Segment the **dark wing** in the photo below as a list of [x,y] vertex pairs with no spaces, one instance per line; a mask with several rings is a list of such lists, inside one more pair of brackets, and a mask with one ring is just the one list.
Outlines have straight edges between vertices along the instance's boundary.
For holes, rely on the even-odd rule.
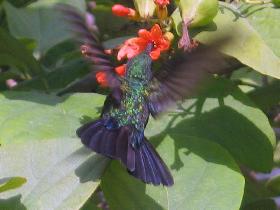
[[165,110],[178,101],[193,95],[204,80],[208,78],[213,74],[223,74],[228,73],[234,68],[240,65],[240,63],[218,52],[218,49],[229,40],[225,39],[225,40],[218,41],[209,47],[201,46],[192,52],[190,53],[182,53],[169,60],[158,70],[158,74],[155,74],[151,81],[150,88],[151,92],[148,98],[149,109],[153,117],[155,117],[162,112],[167,111]]
[[108,55],[105,54],[104,49],[99,39],[99,35],[98,30],[93,20],[95,18],[90,14],[84,15],[80,13],[77,9],[72,6],[65,4],[58,4],[57,9],[62,13],[64,18],[69,24],[70,28],[76,35],[76,39],[81,45],[81,50],[84,56],[91,62],[93,69],[93,73],[95,74],[98,72],[104,72],[106,75],[106,79],[109,87],[112,89],[119,87],[120,83],[119,78],[114,71],[114,67],[111,62]]

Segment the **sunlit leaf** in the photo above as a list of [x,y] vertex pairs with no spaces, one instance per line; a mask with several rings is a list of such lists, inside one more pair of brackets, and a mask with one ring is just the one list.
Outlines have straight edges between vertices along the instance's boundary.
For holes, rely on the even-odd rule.
[[0,153],[0,177],[11,177],[18,176],[25,177],[27,181],[25,185],[12,191],[4,192],[0,194],[0,209],[10,210],[19,209],[32,209],[40,210],[42,209],[73,210],[81,208],[90,197],[98,186],[100,178],[108,162],[105,157],[98,155],[83,147],[82,143],[75,133],[77,128],[83,123],[99,115],[99,107],[102,105],[104,97],[97,94],[77,94],[65,96],[64,98],[38,93],[26,92],[8,92],[0,94],[0,104],[1,108],[0,115],[1,142]]
[[[280,10],[272,7],[271,5],[262,6],[261,12],[259,11],[252,14],[242,16],[242,12],[241,9],[233,5],[227,4],[222,2],[218,14],[214,19],[214,23],[204,28],[203,28],[193,32],[197,35],[194,38],[205,44],[210,43],[214,40],[227,34],[227,35],[232,34],[232,41],[227,45],[222,48],[223,52],[236,58],[244,64],[249,66],[259,72],[276,78],[280,78],[280,70],[279,72],[280,58],[279,49],[280,41],[276,38],[279,33],[280,23],[278,20],[280,15]],[[178,15],[175,15],[174,21],[177,28],[180,27],[181,21]]]

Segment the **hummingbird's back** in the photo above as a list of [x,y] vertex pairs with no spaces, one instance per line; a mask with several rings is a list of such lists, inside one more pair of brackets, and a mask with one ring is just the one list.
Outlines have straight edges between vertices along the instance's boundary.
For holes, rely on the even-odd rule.
[[114,108],[110,111],[109,115],[117,120],[120,126],[133,125],[138,131],[144,131],[145,126],[149,116],[149,112],[146,98],[148,95],[148,87],[152,76],[151,67],[152,61],[150,57],[146,51],[128,61],[127,66],[126,73],[122,81],[121,88],[122,96],[119,108]]
[[115,118],[118,122],[120,126],[131,125],[132,125],[138,130],[143,131],[144,129],[149,116],[148,105],[147,107],[146,98],[148,92],[147,87],[147,86],[140,82],[136,81],[124,81],[122,85],[122,90],[123,90],[121,102],[119,107],[117,108],[112,109],[109,113],[111,117]]

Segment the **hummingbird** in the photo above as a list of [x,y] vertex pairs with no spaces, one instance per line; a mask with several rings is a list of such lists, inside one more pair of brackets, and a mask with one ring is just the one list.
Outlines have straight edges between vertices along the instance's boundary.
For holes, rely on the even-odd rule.
[[[153,61],[149,55],[153,48],[153,43],[148,43],[145,50],[138,55],[128,60],[126,67],[125,75],[121,77],[115,73],[114,66],[110,60],[108,55],[104,54],[104,49],[98,37],[98,31],[96,26],[92,27],[87,23],[87,19],[75,9],[70,6],[63,5],[59,7],[72,27],[83,46],[83,53],[91,63],[94,69],[101,69],[106,74],[107,84],[110,90],[110,94],[106,97],[100,118],[82,125],[76,132],[82,143],[93,151],[110,158],[119,160],[127,170],[129,174],[141,180],[145,183],[156,185],[172,186],[174,182],[172,175],[167,166],[155,149],[145,136],[145,128],[149,120],[150,116],[156,118],[166,111],[173,105],[194,93],[202,82],[213,74],[222,74],[227,72],[232,69],[232,65],[216,50],[222,46],[225,41],[218,41],[209,47],[202,47],[189,53],[181,53],[166,61],[155,74],[152,69],[152,65]],[[97,70],[93,70],[94,75]]]

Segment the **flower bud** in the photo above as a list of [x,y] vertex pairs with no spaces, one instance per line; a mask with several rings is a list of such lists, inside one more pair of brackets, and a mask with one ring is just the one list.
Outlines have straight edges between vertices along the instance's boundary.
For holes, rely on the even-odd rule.
[[159,7],[164,7],[169,4],[170,4],[170,1],[168,0],[154,0],[155,4],[161,6]]
[[108,86],[106,74],[104,72],[100,71],[101,72],[97,72],[96,75],[96,79],[99,84],[103,87],[107,87]]
[[170,42],[172,42],[174,38],[174,37],[173,33],[169,32],[167,32],[164,34],[164,38],[165,38]]
[[126,70],[126,65],[124,64],[122,65],[121,65],[115,68],[115,71],[118,75],[123,76],[125,74]]
[[12,79],[8,79],[7,81],[6,79],[6,83],[7,87],[11,89],[17,86],[18,84],[16,80]]
[[115,4],[112,8],[112,13],[117,16],[124,17],[134,17],[136,15],[136,11],[130,8],[124,6],[120,4]]

